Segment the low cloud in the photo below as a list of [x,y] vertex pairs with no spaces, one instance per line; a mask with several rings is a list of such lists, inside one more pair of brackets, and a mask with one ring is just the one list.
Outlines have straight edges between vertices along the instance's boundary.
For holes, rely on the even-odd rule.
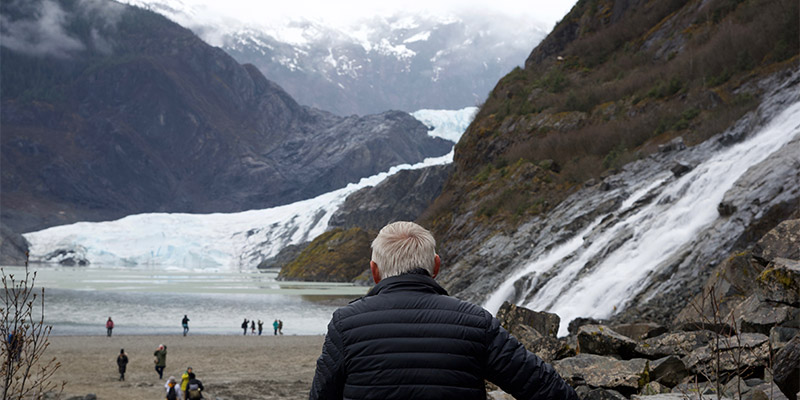
[[27,19],[9,20],[5,15],[0,15],[0,45],[15,51],[32,55],[48,55],[61,58],[66,58],[75,53],[86,49],[84,43],[80,40],[68,34],[64,28],[64,24],[67,19],[68,15],[58,4],[50,0],[44,0],[34,14],[35,18]]

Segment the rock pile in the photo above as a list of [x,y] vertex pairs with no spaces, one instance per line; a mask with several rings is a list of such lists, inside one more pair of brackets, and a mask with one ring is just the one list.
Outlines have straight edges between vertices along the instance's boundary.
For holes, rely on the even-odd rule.
[[[734,255],[720,264],[699,294],[666,326],[645,321],[632,324],[620,324],[585,318],[572,320],[568,337],[556,338],[552,325],[558,326],[559,317],[545,312],[537,312],[506,303],[497,314],[503,325],[529,349],[553,365],[562,377],[575,388],[581,398],[593,400],[620,399],[660,400],[681,399],[782,399],[797,400],[800,381],[800,220],[789,220],[781,223],[761,239],[753,250]],[[490,390],[490,398],[504,399],[502,392]]]

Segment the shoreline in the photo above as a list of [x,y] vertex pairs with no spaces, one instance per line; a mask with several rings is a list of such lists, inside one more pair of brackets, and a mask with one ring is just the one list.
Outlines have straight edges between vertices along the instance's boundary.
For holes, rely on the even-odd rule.
[[[92,393],[99,399],[162,399],[165,393],[164,384],[170,375],[178,379],[189,365],[206,388],[204,397],[208,399],[300,399],[308,397],[317,359],[321,353],[324,335],[263,335],[256,341],[254,335],[164,335],[91,335],[49,336],[50,345],[45,354],[45,360],[54,357],[62,365],[54,374],[52,382],[67,381],[63,397],[82,396]],[[167,345],[167,360],[163,378],[159,379],[154,367],[153,353],[159,344]],[[124,381],[120,381],[115,360],[121,348],[125,349],[129,362]]]

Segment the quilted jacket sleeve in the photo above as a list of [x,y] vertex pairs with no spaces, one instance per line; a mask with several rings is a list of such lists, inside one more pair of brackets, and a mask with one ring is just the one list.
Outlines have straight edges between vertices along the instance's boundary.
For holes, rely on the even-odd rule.
[[317,361],[315,374],[309,396],[309,400],[322,399],[342,399],[345,378],[344,369],[344,362],[343,345],[340,334],[335,325],[336,316],[335,314],[328,326],[328,331],[326,335],[321,355]]
[[490,316],[488,332],[487,375],[488,380],[496,384],[506,392],[518,399],[559,400],[578,400],[577,394],[558,374],[551,366],[532,353],[526,350],[522,344],[502,327],[497,319]]

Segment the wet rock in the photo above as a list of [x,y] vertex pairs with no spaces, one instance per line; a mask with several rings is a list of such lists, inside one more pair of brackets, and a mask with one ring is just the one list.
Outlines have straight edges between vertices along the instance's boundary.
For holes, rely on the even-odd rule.
[[784,395],[790,400],[797,400],[797,394],[800,389],[800,335],[796,335],[793,339],[776,354],[773,369],[773,379],[776,384]]
[[670,388],[679,384],[685,377],[689,375],[689,371],[679,357],[671,355],[651,362],[649,375],[651,381],[658,382]]
[[497,317],[501,322],[504,328],[513,334],[518,326],[528,326],[534,329],[543,335],[556,339],[560,322],[560,317],[555,314],[542,311],[538,312],[506,302],[504,302],[497,313]]
[[667,332],[667,328],[662,325],[650,322],[639,322],[641,323],[621,324],[612,325],[613,330],[625,336],[635,340],[643,340],[661,335]]
[[770,262],[777,258],[785,258],[793,260],[800,260],[800,219],[795,219],[782,222],[759,240],[753,250],[754,256],[766,262]]
[[452,169],[451,165],[442,165],[413,170],[406,170],[400,171],[373,187],[366,187],[349,195],[345,201],[330,218],[328,226],[334,228],[338,227],[346,229],[354,227],[377,230],[391,222],[404,220],[409,221],[416,220],[421,214],[441,192],[443,186]]
[[758,278],[758,283],[757,294],[764,300],[791,305],[795,307],[800,307],[800,261],[783,258],[775,258],[768,266]]
[[677,137],[668,143],[664,144],[658,146],[658,150],[660,153],[664,153],[683,150],[686,149],[686,146],[682,138],[683,137]]
[[646,359],[618,360],[613,358],[590,354],[579,354],[578,356],[552,362],[558,374],[571,385],[586,384],[590,386],[617,390],[623,393],[635,393],[639,388],[639,381],[643,374],[647,363]]
[[738,210],[736,206],[733,204],[726,202],[720,202],[717,207],[717,212],[718,210],[719,215],[724,217],[733,215]]
[[685,163],[680,162],[676,162],[670,169],[670,170],[676,178],[684,175],[693,169],[694,168],[690,165]]
[[636,346],[636,352],[652,359],[658,359],[672,355],[685,356],[689,354],[696,349],[707,345],[713,336],[713,332],[700,330],[702,331],[680,332],[671,332],[654,338],[648,339]]
[[585,325],[580,328],[577,334],[579,350],[582,353],[586,353],[602,355],[617,355],[625,359],[633,358],[637,343],[633,340],[616,332],[606,325]]

